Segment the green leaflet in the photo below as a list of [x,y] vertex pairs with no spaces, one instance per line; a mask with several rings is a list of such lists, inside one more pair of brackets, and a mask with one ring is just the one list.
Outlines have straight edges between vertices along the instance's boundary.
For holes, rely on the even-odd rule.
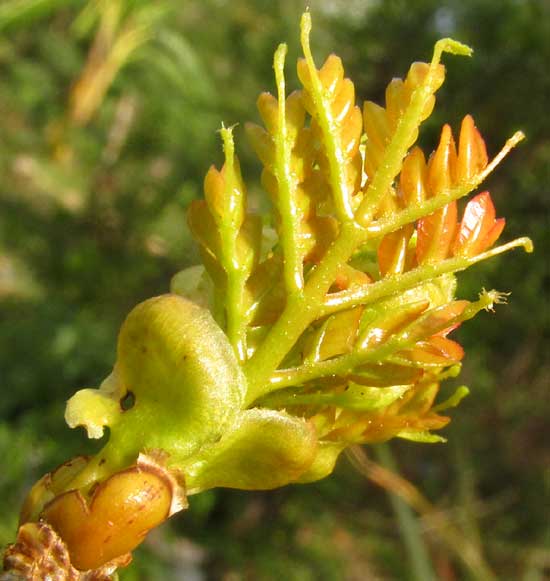
[[415,442],[422,443],[444,443],[448,440],[440,436],[427,431],[403,430],[396,434],[396,438],[397,437]]
[[364,412],[381,408],[388,406],[401,397],[409,389],[411,385],[395,385],[387,387],[369,387],[350,382],[346,389],[340,393],[321,392],[302,394],[288,393],[281,393],[275,394],[265,399],[266,404],[278,407],[307,405],[314,406],[334,406],[347,409]]
[[431,409],[436,412],[444,411],[444,410],[458,406],[463,399],[469,395],[470,391],[467,386],[459,386],[455,391],[449,398],[435,406]]

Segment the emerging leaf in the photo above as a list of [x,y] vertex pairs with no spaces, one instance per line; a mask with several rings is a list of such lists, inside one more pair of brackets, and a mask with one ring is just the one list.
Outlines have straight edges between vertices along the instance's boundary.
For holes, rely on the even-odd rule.
[[502,218],[496,219],[494,205],[488,192],[482,192],[470,200],[466,207],[453,248],[453,254],[456,256],[474,256],[484,251],[493,245],[500,235],[505,225],[505,220]]

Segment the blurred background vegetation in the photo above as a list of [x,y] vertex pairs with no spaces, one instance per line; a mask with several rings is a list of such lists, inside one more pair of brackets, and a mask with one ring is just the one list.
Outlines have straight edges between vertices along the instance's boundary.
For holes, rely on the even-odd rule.
[[[507,217],[506,239],[527,233],[534,239],[536,251],[531,257],[518,252],[480,266],[461,278],[461,294],[471,299],[481,286],[513,292],[507,307],[498,307],[498,315],[483,314],[458,332],[467,352],[462,379],[473,393],[453,415],[446,445],[425,446],[406,442],[368,451],[357,470],[342,459],[335,475],[323,482],[263,493],[218,490],[191,498],[191,509],[152,535],[120,580],[309,580],[550,579],[550,397],[550,311],[548,303],[550,230],[550,4],[545,0],[310,0],[318,64],[332,51],[342,56],[348,74],[356,83],[358,98],[382,101],[384,88],[393,76],[404,76],[411,61],[429,59],[435,39],[449,35],[475,47],[474,60],[447,57],[448,80],[439,94],[438,107],[421,136],[426,148],[433,148],[440,125],[447,120],[457,129],[464,114],[472,113],[492,153],[518,128],[529,136],[488,182],[500,214]],[[298,55],[298,24],[305,2],[294,0],[1,0],[0,15],[0,544],[14,540],[19,505],[27,489],[39,476],[72,455],[95,449],[80,431],[70,431],[63,423],[64,402],[78,387],[97,386],[113,364],[117,331],[128,309],[146,297],[166,291],[171,275],[199,260],[185,223],[185,207],[201,193],[202,178],[210,164],[222,161],[216,130],[223,119],[226,125],[258,118],[254,101],[261,90],[273,90],[271,58],[278,41],[289,41],[289,64]],[[259,170],[238,128],[244,173],[257,190]],[[295,70],[289,66],[289,85],[295,85]]]

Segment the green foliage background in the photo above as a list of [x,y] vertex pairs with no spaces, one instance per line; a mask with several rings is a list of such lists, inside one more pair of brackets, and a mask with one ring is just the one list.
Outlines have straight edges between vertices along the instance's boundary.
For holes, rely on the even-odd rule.
[[[0,544],[14,538],[19,504],[29,486],[41,475],[70,456],[94,449],[81,432],[70,431],[63,422],[64,401],[78,388],[98,385],[113,364],[117,330],[128,310],[142,299],[166,291],[172,274],[199,261],[185,222],[185,206],[201,193],[203,175],[210,164],[222,161],[217,131],[223,119],[226,125],[257,118],[254,101],[261,90],[273,90],[271,55],[280,40],[289,42],[289,64],[298,55],[298,23],[304,2],[255,0],[120,0],[122,25],[142,26],[148,37],[127,56],[87,124],[78,123],[71,115],[70,90],[81,75],[101,17],[109,2],[74,0],[2,0],[0,7]],[[448,35],[475,47],[474,60],[447,58],[448,78],[421,140],[432,149],[441,124],[447,120],[457,129],[462,116],[471,111],[492,153],[518,128],[529,136],[488,182],[499,214],[507,217],[506,240],[526,233],[535,240],[535,255],[516,253],[480,266],[462,277],[461,293],[471,299],[480,286],[511,291],[510,304],[467,324],[459,333],[467,354],[462,380],[473,389],[446,431],[450,444],[433,446],[404,443],[391,445],[403,475],[418,486],[486,559],[498,579],[550,579],[550,449],[549,442],[550,312],[548,305],[550,228],[550,5],[544,0],[311,0],[317,63],[333,50],[343,58],[348,75],[355,81],[359,99],[383,100],[384,87],[394,75],[405,75],[411,60],[428,60],[435,39]],[[414,579],[408,554],[386,493],[341,461],[336,474],[325,482],[264,493],[216,491],[192,498],[191,509],[153,535],[121,577],[123,581],[169,579],[266,579],[310,580]],[[440,579],[476,578],[441,539],[441,530],[420,517],[417,531],[435,576]],[[241,130],[237,130],[244,175],[257,190],[259,171]],[[297,76],[289,69],[289,86]]]

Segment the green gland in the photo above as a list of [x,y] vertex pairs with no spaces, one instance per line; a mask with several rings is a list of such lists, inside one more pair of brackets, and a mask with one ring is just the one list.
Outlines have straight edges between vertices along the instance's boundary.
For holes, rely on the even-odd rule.
[[[219,486],[249,489],[265,489],[277,487],[299,479],[313,463],[317,452],[317,436],[311,423],[283,412],[266,409],[244,409],[246,381],[229,342],[208,311],[183,297],[171,294],[147,300],[131,311],[119,334],[117,361],[113,372],[99,390],[86,389],[78,392],[68,402],[66,416],[69,426],[84,426],[92,437],[101,437],[104,426],[110,429],[110,440],[70,486],[84,487],[132,463],[144,450],[161,452],[170,470],[184,473],[188,494]],[[130,393],[133,401],[130,409],[123,409]]]

